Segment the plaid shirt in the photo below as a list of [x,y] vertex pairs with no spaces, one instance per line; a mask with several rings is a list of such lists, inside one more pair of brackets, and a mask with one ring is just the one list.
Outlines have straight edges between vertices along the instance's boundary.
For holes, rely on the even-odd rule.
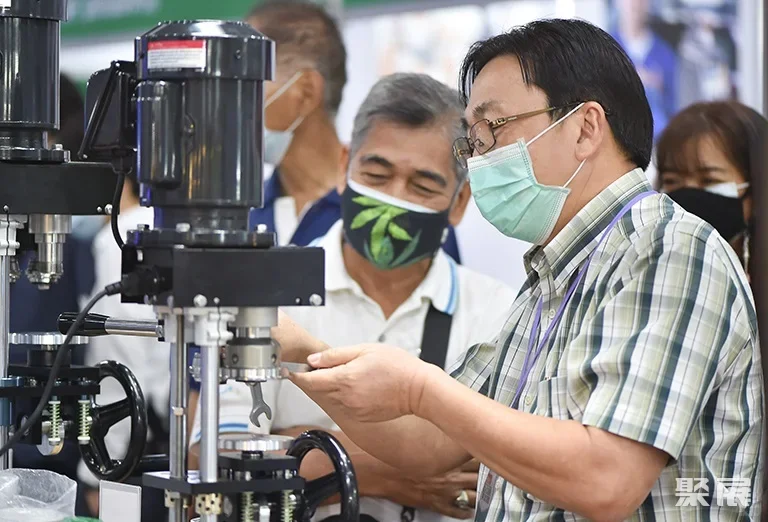
[[[631,520],[759,520],[762,462],[757,465],[761,449],[763,400],[762,377],[754,307],[746,278],[732,249],[709,225],[680,209],[665,195],[651,195],[639,201],[621,218],[596,251],[585,274],[526,381],[518,406],[521,411],[557,419],[570,419],[661,449],[673,458]],[[652,189],[642,171],[636,170],[623,176],[586,205],[548,245],[532,249],[524,256],[528,277],[496,342],[473,346],[452,373],[459,381],[503,404],[511,405],[519,381],[539,299],[544,303],[537,340],[550,324],[569,287],[610,221],[634,196]],[[477,521],[579,520],[578,516],[541,501],[482,467],[479,479]],[[715,493],[723,485],[735,496],[746,495],[750,507],[739,507],[738,502]]]

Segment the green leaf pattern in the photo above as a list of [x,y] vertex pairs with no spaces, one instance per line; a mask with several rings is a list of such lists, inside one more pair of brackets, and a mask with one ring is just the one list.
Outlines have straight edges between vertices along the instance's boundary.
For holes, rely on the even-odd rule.
[[[365,245],[365,253],[368,258],[381,268],[394,268],[406,262],[418,245],[420,237],[420,230],[414,237],[405,229],[392,220],[398,216],[405,214],[407,210],[387,204],[365,196],[357,196],[352,201],[364,207],[354,218],[350,226],[353,230],[358,229],[375,220],[370,237],[370,249],[368,244]],[[395,260],[395,241],[405,241],[409,242]]]

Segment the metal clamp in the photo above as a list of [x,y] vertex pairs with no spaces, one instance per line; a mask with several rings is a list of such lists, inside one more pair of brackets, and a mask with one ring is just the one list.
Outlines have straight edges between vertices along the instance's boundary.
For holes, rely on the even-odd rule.
[[294,438],[288,436],[259,434],[255,433],[225,433],[219,435],[218,448],[225,451],[262,452],[286,450],[292,445]]

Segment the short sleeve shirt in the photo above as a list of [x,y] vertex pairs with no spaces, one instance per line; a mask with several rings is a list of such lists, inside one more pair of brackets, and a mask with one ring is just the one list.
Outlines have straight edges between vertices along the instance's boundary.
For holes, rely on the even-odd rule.
[[[563,420],[572,420],[653,446],[672,457],[648,496],[630,520],[741,520],[758,518],[761,466],[759,461],[763,418],[762,377],[754,307],[745,275],[729,246],[709,225],[675,205],[666,195],[654,194],[633,205],[598,246],[599,237],[622,208],[637,195],[652,190],[642,171],[636,170],[621,177],[585,206],[548,245],[531,249],[525,259],[528,276],[497,343],[475,345],[452,371],[457,380],[511,407],[531,335],[536,343],[555,317],[570,285],[592,251],[596,252],[523,385],[518,409],[532,414]],[[481,467],[477,521],[572,520],[581,518],[535,498]],[[748,501],[746,506],[725,496],[736,484]],[[543,305],[539,329],[533,332],[535,310],[540,300]],[[697,495],[692,501],[685,498],[689,484]]]

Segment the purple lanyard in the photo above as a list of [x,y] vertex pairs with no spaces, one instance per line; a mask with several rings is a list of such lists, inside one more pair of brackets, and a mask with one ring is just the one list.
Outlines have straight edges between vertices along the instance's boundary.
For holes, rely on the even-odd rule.
[[517,408],[521,394],[529,376],[550,336],[559,322],[570,299],[583,278],[591,260],[599,247],[619,220],[638,202],[646,197],[656,194],[654,190],[639,194],[629,201],[613,219],[604,231],[595,248],[590,254],[584,264],[580,269],[575,281],[568,289],[560,306],[536,349],[535,353],[531,359],[536,333],[539,329],[543,307],[543,298],[539,299],[533,326],[530,334],[528,346],[521,374],[511,408]]

